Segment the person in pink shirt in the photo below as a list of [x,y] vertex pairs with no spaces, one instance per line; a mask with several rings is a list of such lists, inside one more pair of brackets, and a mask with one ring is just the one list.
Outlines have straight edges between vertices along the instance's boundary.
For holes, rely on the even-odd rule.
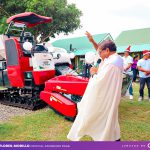
[[131,67],[131,68],[133,72],[133,83],[136,81],[138,73],[137,64],[137,63],[139,59],[139,55],[135,55],[133,58],[133,63]]

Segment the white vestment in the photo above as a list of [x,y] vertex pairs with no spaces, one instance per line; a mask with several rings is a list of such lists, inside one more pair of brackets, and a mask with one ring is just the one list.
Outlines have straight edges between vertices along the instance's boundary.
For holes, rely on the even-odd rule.
[[115,53],[105,60],[103,64],[99,69],[97,75],[94,75],[94,77],[90,79],[87,87],[82,99],[80,103],[78,103],[78,113],[76,118],[68,135],[67,134],[67,138],[73,141],[79,141],[81,137],[85,136],[83,135],[88,135],[92,137],[94,141],[114,141],[119,139],[120,137],[120,129],[118,119],[118,107],[120,102],[121,96],[122,80],[123,64],[123,60],[119,55]]

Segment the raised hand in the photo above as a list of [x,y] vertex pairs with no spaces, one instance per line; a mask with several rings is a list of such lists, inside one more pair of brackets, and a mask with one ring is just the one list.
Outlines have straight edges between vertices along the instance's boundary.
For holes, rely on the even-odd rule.
[[91,34],[90,34],[87,30],[85,34],[87,35],[87,36],[90,42],[94,41],[93,40],[93,38]]
[[89,40],[93,45],[96,51],[98,49],[98,45],[97,42],[95,42],[91,34],[90,34],[87,30],[85,34],[87,35],[87,37]]

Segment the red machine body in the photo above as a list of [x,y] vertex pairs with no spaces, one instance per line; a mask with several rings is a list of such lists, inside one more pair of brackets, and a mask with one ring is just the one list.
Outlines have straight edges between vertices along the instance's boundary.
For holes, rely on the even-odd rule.
[[[25,80],[25,72],[32,72],[35,84],[38,85],[44,84],[47,80],[55,76],[55,70],[38,71],[34,71],[32,66],[31,57],[32,56],[25,56],[24,53],[22,45],[22,41],[21,43],[17,38],[9,38],[9,39],[5,41],[5,48],[7,64],[7,68],[9,81],[12,87],[18,87],[23,88],[25,85],[24,78]],[[12,22],[16,23],[25,24],[27,28],[28,27],[33,27],[39,24],[52,22],[52,18],[38,15],[32,12],[27,12],[19,14],[13,16],[8,19],[7,18],[7,23],[11,23]]]
[[[73,118],[76,116],[77,112],[77,102],[72,99],[71,95],[74,95],[78,97],[83,96],[84,93],[88,83],[89,80],[90,79],[79,76],[66,76],[62,75],[51,79],[46,82],[45,85],[45,89],[40,94],[40,98],[46,102],[48,104],[54,109],[65,116]],[[68,98],[67,94],[71,94]]]
[[47,80],[55,76],[55,70],[37,71],[33,71],[33,68],[31,64],[31,55],[30,57],[24,56],[24,53],[21,46],[19,42],[16,38],[11,38],[5,41],[6,58],[7,62],[7,69],[9,81],[12,87],[18,87],[22,88],[25,86],[24,82],[25,76],[25,72],[32,72],[35,84],[38,85],[44,84]]
[[45,89],[44,89],[45,91],[62,92],[68,94],[72,94],[82,96],[84,93],[86,87],[89,80],[88,78],[80,77],[82,76],[66,75],[61,75],[63,76],[59,76],[51,79],[46,82],[45,83]]
[[35,84],[38,85],[44,84],[46,80],[47,81],[49,79],[53,78],[55,75],[55,70],[49,70],[47,71],[32,71],[32,72],[34,79]]
[[52,108],[65,116],[69,117],[73,117],[72,118],[76,116],[77,112],[77,110],[76,103],[75,103],[71,101],[69,101],[71,100],[67,98],[58,93],[51,92],[45,91],[44,91],[40,93],[40,98],[45,101],[48,105],[52,107]]
[[20,88],[24,87],[24,72],[26,71],[30,71],[34,68],[32,66],[31,68],[29,61],[29,57],[25,57],[23,56],[23,52],[21,46],[16,38],[11,38],[5,41],[6,62],[7,60],[7,70],[9,81],[11,85],[11,86],[16,87],[20,87]]

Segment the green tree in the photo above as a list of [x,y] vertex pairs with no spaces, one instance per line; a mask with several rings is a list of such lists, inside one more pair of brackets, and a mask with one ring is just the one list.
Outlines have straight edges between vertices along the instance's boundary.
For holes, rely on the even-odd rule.
[[39,25],[30,30],[35,37],[36,38],[41,32],[42,36],[42,41],[45,41],[49,39],[49,37],[55,37],[56,33],[58,35],[61,33],[67,34],[72,32],[81,27],[80,22],[80,18],[82,14],[82,12],[77,8],[75,4],[69,4],[68,5],[67,0],[14,0],[16,1],[8,0],[0,0],[0,33],[4,33],[4,31],[6,28],[6,22],[5,24],[6,19],[13,15],[24,12],[34,12],[41,15],[45,16],[49,16],[53,18],[53,22],[51,23]]

